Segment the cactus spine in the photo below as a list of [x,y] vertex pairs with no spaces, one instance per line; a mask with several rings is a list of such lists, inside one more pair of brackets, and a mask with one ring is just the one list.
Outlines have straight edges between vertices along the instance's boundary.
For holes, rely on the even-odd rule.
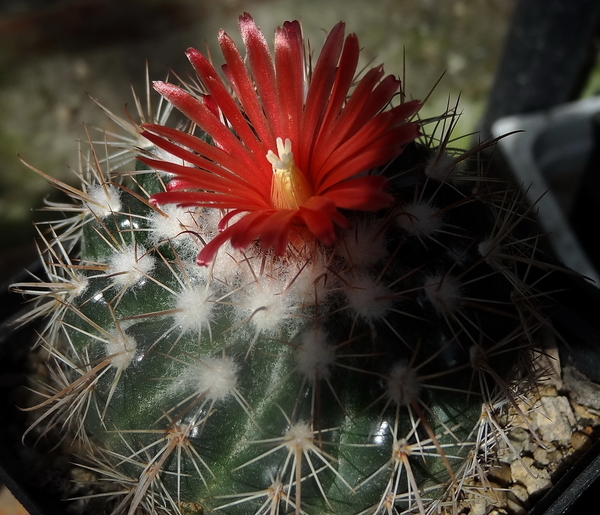
[[[50,206],[70,215],[39,230],[47,281],[14,285],[17,290],[41,299],[30,315],[50,318],[40,340],[50,353],[49,365],[56,383],[39,406],[46,409],[37,424],[65,427],[78,439],[92,470],[116,483],[112,512],[266,514],[372,514],[452,512],[485,467],[497,407],[513,401],[506,379],[544,321],[538,315],[537,292],[523,280],[532,265],[536,239],[517,239],[515,229],[524,216],[511,190],[490,187],[477,160],[478,148],[462,154],[448,148],[455,112],[443,114],[416,142],[403,141],[404,153],[377,167],[376,177],[386,177],[391,201],[376,212],[343,211],[350,224],[337,223],[334,243],[301,230],[269,248],[253,237],[244,246],[222,237],[224,211],[207,205],[155,204],[173,189],[167,172],[195,158],[167,139],[164,111],[141,136],[137,126],[108,114],[137,139],[106,161],[98,158],[98,145],[91,144],[80,165],[81,187],[77,189],[47,178],[73,198],[73,204]],[[295,150],[279,139],[278,154],[268,155],[274,170],[292,170],[285,156]],[[305,184],[296,183],[294,210],[305,201]],[[207,266],[197,266],[195,256],[212,247]],[[192,125],[189,131],[209,144],[215,138]],[[133,146],[143,151],[143,163],[133,164]],[[290,201],[283,193],[275,207],[289,209]],[[177,98],[163,84],[161,92],[177,105]]]

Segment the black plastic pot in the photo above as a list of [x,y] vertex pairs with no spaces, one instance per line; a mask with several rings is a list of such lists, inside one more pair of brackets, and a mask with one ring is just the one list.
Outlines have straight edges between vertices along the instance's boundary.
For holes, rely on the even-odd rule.
[[597,250],[598,203],[600,199],[600,176],[596,158],[600,150],[600,132],[597,119],[600,112],[600,97],[593,97],[538,112],[501,118],[492,124],[492,136],[499,137],[517,131],[523,132],[500,139],[498,147],[515,183],[523,187],[531,204],[535,205],[538,221],[543,231],[547,233],[555,255],[562,263],[596,282],[600,282],[600,256]]
[[[600,175],[597,164],[600,153],[600,96],[559,106],[539,112],[502,118],[492,125],[492,133],[495,138],[514,131],[525,131],[500,140],[499,147],[507,173],[514,178],[514,182],[525,187],[529,200],[536,208],[538,221],[545,232],[559,265],[565,264],[593,281],[564,274],[552,274],[543,289],[556,291],[553,324],[568,345],[559,344],[562,365],[573,365],[594,383],[600,383],[600,290],[591,283],[600,281],[600,256],[597,250],[598,203],[600,199]],[[593,446],[536,505],[529,515],[577,515],[589,512],[600,486],[600,441]]]
[[600,441],[597,441],[592,447],[553,487],[536,505],[529,513],[529,515],[579,515],[590,512],[590,506],[597,505],[598,488],[600,488]]

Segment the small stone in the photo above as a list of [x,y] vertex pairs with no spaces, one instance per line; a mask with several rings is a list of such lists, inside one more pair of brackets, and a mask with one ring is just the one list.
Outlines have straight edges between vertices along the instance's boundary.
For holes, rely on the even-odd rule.
[[526,488],[519,484],[515,484],[510,487],[509,496],[515,498],[522,506],[528,503],[529,495]]
[[558,393],[556,387],[552,385],[542,385],[538,390],[539,395],[543,397],[557,397]]
[[571,404],[574,413],[579,424],[590,424],[594,425],[598,423],[598,416],[591,413],[587,408],[572,400]]
[[577,402],[585,407],[592,408],[597,410],[600,409],[600,385],[592,382],[583,374],[573,367],[567,367],[569,366],[563,368],[563,380],[570,393],[571,397]]
[[544,375],[539,379],[542,384],[554,386],[558,390],[562,390],[562,380],[561,375],[562,369],[558,347],[556,343],[555,335],[549,334],[549,331],[539,331],[546,334],[540,334],[540,338],[550,340],[543,345],[543,349],[538,355],[535,361],[535,366],[537,373]]
[[548,465],[549,463],[548,455],[548,451],[542,447],[538,447],[534,452],[533,456],[538,465]]
[[515,450],[519,455],[523,452],[529,451],[530,445],[530,437],[531,435],[528,429],[522,428],[515,428],[508,433],[509,439]]
[[572,427],[576,421],[569,402],[566,397],[560,396],[558,397],[541,397],[540,402],[540,406],[532,413],[532,420],[533,424],[539,431],[541,436],[544,440],[566,442],[570,439],[572,432]]
[[512,482],[510,466],[506,463],[500,463],[494,466],[489,469],[488,474],[488,478],[503,487],[507,486]]
[[547,467],[550,472],[553,473],[559,468],[560,464],[565,457],[564,453],[559,450],[555,450],[548,453],[548,457],[549,463]]
[[84,485],[88,485],[93,483],[97,481],[97,477],[90,471],[79,467],[74,467],[70,472],[70,476],[73,482],[78,483],[79,486]]
[[486,500],[489,506],[493,506],[502,507],[506,505],[506,490],[498,484],[493,482],[489,482],[485,490],[480,493]]
[[592,442],[589,436],[582,432],[578,431],[573,433],[571,437],[571,445],[574,450],[584,452],[588,450],[591,446]]
[[468,503],[469,515],[486,515],[488,508],[488,504],[486,500],[482,498],[477,498],[475,499],[469,499]]
[[506,505],[508,512],[512,515],[527,515],[528,511],[528,510],[523,507],[518,501],[514,500],[509,497],[507,500],[507,505]]
[[548,471],[534,467],[533,464],[533,459],[528,457],[524,457],[519,460],[514,461],[511,465],[511,473],[513,482],[522,484],[526,488],[528,493],[530,496],[538,494],[547,489],[551,488],[552,484]]

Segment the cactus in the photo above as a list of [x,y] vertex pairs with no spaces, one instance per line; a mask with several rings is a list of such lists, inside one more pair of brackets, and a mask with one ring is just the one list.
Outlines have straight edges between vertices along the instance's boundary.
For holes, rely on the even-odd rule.
[[[73,203],[48,206],[68,216],[39,228],[41,253],[48,279],[14,286],[38,301],[27,318],[48,317],[41,335],[53,381],[38,408],[45,408],[34,426],[67,430],[91,470],[116,485],[109,492],[112,512],[262,514],[372,514],[454,512],[471,484],[483,483],[499,405],[516,404],[508,382],[545,320],[539,313],[539,293],[526,280],[535,261],[536,238],[517,237],[516,230],[527,215],[516,193],[487,179],[478,155],[484,144],[466,152],[452,151],[449,141],[456,109],[430,121],[417,120],[418,103],[406,101],[397,81],[377,69],[365,73],[352,90],[359,47],[354,35],[344,39],[342,23],[333,29],[313,70],[307,63],[297,22],[287,23],[276,32],[275,67],[263,37],[248,14],[239,19],[255,85],[226,33],[220,36],[233,96],[201,53],[187,52],[201,80],[178,87],[159,82],[154,86],[167,100],[155,116],[140,114],[143,125],[108,115],[131,134],[129,140],[93,143],[81,153],[80,190],[41,174],[72,198]],[[178,130],[167,127],[172,104],[192,121]]]

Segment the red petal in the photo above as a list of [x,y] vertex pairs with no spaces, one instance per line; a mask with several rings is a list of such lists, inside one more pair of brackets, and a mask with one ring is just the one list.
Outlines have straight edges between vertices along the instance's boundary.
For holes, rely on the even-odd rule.
[[382,176],[367,176],[348,180],[334,186],[325,192],[323,196],[335,203],[338,208],[369,211],[377,211],[392,204],[393,202],[393,197],[385,192],[388,185],[388,180]]
[[206,207],[224,209],[238,209],[241,211],[252,211],[257,209],[256,204],[249,202],[245,199],[233,195],[229,195],[218,193],[190,191],[172,191],[168,192],[160,192],[152,195],[150,199],[153,204],[163,204],[172,203],[181,206],[189,206]]
[[378,126],[381,122],[373,118],[364,128],[338,148],[330,157],[321,170],[319,178],[321,182],[315,186],[316,192],[322,192],[335,184],[351,177],[359,173],[381,165],[389,161],[401,153],[403,146],[412,141],[419,135],[419,127],[417,123],[408,123],[398,127],[390,127],[389,121],[386,125]]
[[299,23],[295,22],[286,22],[283,27],[278,28],[275,35],[275,60],[277,84],[284,132],[278,136],[283,138],[287,137],[291,140],[293,149],[298,145],[303,112],[304,74],[304,64],[301,29]]
[[257,139],[255,134],[249,126],[244,116],[241,112],[223,83],[216,71],[203,54],[192,48],[188,48],[186,54],[196,72],[204,85],[219,107],[225,117],[229,122],[241,141],[256,155],[266,155],[267,150]]
[[244,165],[254,170],[259,170],[261,169],[253,155],[240,141],[231,131],[228,127],[221,122],[204,104],[180,88],[167,83],[155,82],[153,87],[179,110],[199,126],[212,137],[214,141],[230,155],[241,161]]
[[203,248],[198,255],[196,261],[197,265],[202,266],[208,266],[213,260],[217,252],[223,243],[225,243],[230,237],[229,230],[226,230],[220,233],[209,242]]
[[246,215],[229,227],[228,229],[231,235],[231,245],[236,249],[244,249],[254,240],[259,236],[261,227],[264,220],[274,212],[262,211],[254,211]]
[[318,136],[318,128],[325,114],[335,77],[337,65],[342,48],[345,24],[341,21],[329,33],[314,69],[313,74],[306,97],[304,120],[300,137],[298,153],[293,153],[301,170],[309,170],[309,166],[314,139]]
[[244,13],[239,19],[239,27],[242,38],[246,47],[250,66],[262,104],[265,110],[267,120],[271,123],[272,129],[272,133],[277,137],[281,137],[283,131],[282,128],[281,111],[279,106],[273,62],[269,48],[264,35],[256,25],[253,19],[248,13]]
[[333,222],[343,227],[349,228],[351,224],[337,209],[334,203],[329,199],[322,197],[311,197],[304,205],[299,208],[300,215],[311,233],[326,245],[331,245],[335,240],[335,234]]
[[141,157],[138,159],[153,168],[177,175],[168,185],[168,191],[184,189],[205,190],[209,190],[213,195],[230,196],[234,196],[247,205],[249,204],[259,208],[269,207],[261,195],[254,190],[245,186],[241,186],[227,179],[200,169],[191,167],[187,167],[168,162],[159,161]]
[[[155,124],[141,124],[144,130],[169,139],[182,146],[186,147],[194,152],[199,154],[212,161],[220,163],[224,167],[231,170],[235,168],[237,164],[241,172],[244,168],[239,166],[239,160],[234,159],[228,154],[214,145],[212,145],[191,134],[168,127]],[[150,140],[160,147],[160,140],[156,139]],[[146,132],[141,135],[149,138]]]
[[266,250],[273,246],[277,255],[282,255],[285,251],[288,240],[288,235],[291,223],[298,215],[298,211],[292,210],[282,210],[276,212],[268,218],[264,220],[260,229],[260,239],[263,250]]
[[344,108],[330,128],[330,132],[322,132],[316,144],[318,151],[316,151],[311,162],[311,167],[315,183],[318,183],[319,172],[324,164],[330,156],[341,144],[355,133],[350,130],[355,123],[356,118],[366,104],[373,89],[383,74],[382,68],[370,69],[357,86],[348,100]]
[[221,31],[219,38],[219,43],[227,65],[227,74],[228,78],[234,87],[236,94],[253,126],[264,146],[270,149],[274,148],[275,140],[275,136],[272,132],[270,125],[265,117],[264,111],[257,96],[254,86],[243,59],[233,41],[225,32]]
[[[231,188],[246,190],[248,195],[258,198],[269,198],[267,194],[259,190],[251,183],[243,178],[236,170],[242,169],[246,173],[245,169],[234,162],[234,170],[229,170],[217,164],[158,137],[147,133],[141,133],[148,140],[154,142],[162,149],[196,167],[185,166],[174,163],[146,158],[141,155],[138,159],[153,168],[187,177],[191,180],[196,176],[196,188],[218,191],[227,191]],[[214,185],[213,180],[214,175],[224,179],[221,187]],[[205,177],[209,181],[206,185],[202,183]],[[202,171],[209,171],[209,176],[200,172]]]
[[316,144],[321,148],[322,141],[326,136],[335,131],[332,125],[338,121],[343,104],[346,104],[345,111],[348,105],[347,100],[349,90],[354,80],[359,57],[359,50],[358,40],[355,34],[351,34],[346,38],[336,74],[335,81],[326,114],[320,129],[320,134]]
[[[376,87],[369,96],[361,111],[356,117],[353,125],[350,129],[350,132],[357,131],[369,120],[378,114],[381,110],[385,108],[399,90],[401,82],[392,75],[388,75]],[[404,120],[415,114],[409,110],[410,114],[396,113],[399,119]]]

